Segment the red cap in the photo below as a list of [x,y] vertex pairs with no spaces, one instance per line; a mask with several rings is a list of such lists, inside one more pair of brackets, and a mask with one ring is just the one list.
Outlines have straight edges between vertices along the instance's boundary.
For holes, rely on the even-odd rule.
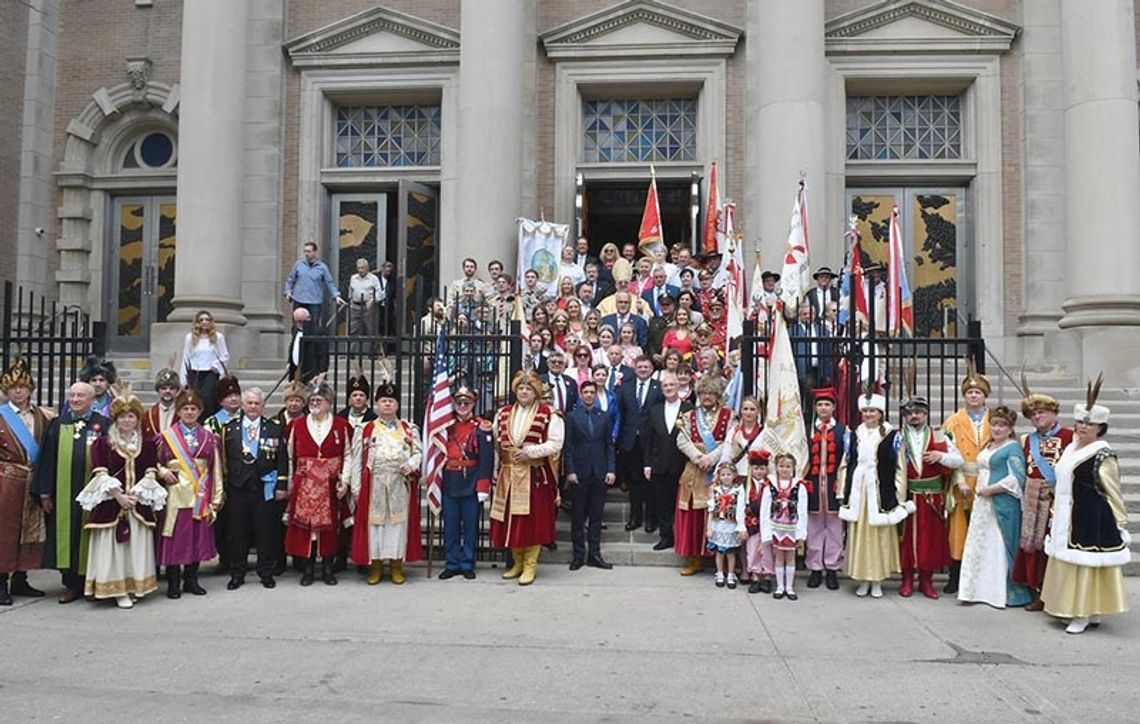
[[837,401],[837,391],[831,387],[819,388],[813,390],[813,401],[817,402],[822,400],[831,401],[834,405]]
[[749,461],[750,465],[758,465],[756,464],[768,465],[770,460],[770,453],[765,450],[753,450],[749,452]]

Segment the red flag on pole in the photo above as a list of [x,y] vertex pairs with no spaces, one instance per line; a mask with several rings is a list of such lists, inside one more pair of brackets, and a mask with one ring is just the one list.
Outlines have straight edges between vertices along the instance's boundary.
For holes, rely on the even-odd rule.
[[643,255],[651,256],[654,248],[664,244],[661,228],[661,221],[655,177],[655,170],[651,165],[651,180],[638,234],[638,247]]
[[718,240],[718,233],[722,225],[722,208],[717,179],[716,161],[710,163],[710,177],[706,210],[704,236],[704,253],[711,253],[717,251],[719,247]]

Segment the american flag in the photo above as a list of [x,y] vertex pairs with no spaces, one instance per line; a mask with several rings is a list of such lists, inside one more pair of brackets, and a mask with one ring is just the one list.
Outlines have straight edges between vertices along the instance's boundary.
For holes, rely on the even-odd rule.
[[441,476],[446,457],[445,432],[454,419],[454,409],[451,396],[451,391],[445,363],[446,343],[446,324],[440,328],[436,343],[433,375],[434,381],[431,393],[428,398],[424,417],[422,475],[427,487],[427,500],[433,514],[439,515],[441,511],[442,497]]

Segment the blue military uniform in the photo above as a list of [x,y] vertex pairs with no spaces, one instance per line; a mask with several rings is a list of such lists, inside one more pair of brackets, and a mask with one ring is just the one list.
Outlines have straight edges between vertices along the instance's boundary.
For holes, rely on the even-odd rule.
[[[467,578],[474,578],[474,557],[480,496],[489,494],[494,460],[494,444],[491,421],[474,416],[466,421],[455,420],[448,426],[446,440],[446,458],[442,473],[442,516],[446,557],[445,571],[440,576],[445,579],[461,573]],[[468,390],[462,389],[455,395],[470,394]]]

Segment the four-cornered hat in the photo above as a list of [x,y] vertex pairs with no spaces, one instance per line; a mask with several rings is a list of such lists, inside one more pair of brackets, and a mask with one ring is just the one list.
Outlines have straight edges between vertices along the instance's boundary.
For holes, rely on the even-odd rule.
[[93,378],[99,376],[104,377],[109,384],[114,384],[117,380],[117,371],[112,361],[95,356],[89,356],[86,360],[83,368],[79,371],[78,376],[81,381],[88,382]]
[[836,389],[832,387],[823,387],[812,390],[813,402],[829,401],[836,405],[838,398],[838,394]]
[[15,386],[24,386],[34,390],[35,384],[26,362],[21,358],[16,358],[12,363],[10,367],[0,379],[0,390],[7,392],[8,389]]
[[1074,406],[1074,415],[1075,421],[1087,424],[1108,424],[1110,408],[1096,403],[1103,380],[1103,372],[1098,375],[1095,383],[1090,381],[1088,385],[1085,404],[1079,403]]

